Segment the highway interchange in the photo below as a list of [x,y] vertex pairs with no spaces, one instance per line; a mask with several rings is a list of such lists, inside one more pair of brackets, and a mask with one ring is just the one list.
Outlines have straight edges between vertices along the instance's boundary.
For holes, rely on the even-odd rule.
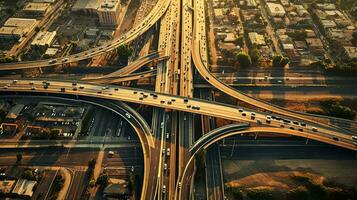
[[[156,5],[150,14],[138,25],[118,39],[99,47],[83,52],[54,60],[45,60],[4,64],[0,65],[0,70],[14,70],[62,65],[90,58],[114,50],[119,46],[134,40],[143,34],[157,23],[160,23],[160,29],[158,51],[138,59],[130,65],[114,73],[94,78],[86,78],[81,81],[75,82],[55,80],[25,79],[16,80],[0,79],[0,91],[4,93],[27,93],[36,94],[41,93],[71,97],[86,97],[99,99],[103,101],[116,100],[151,106],[155,107],[151,129],[141,120],[139,115],[133,111],[126,116],[127,120],[138,119],[136,124],[131,123],[138,135],[142,145],[144,156],[144,179],[141,199],[152,199],[156,197],[160,199],[188,199],[190,194],[191,181],[194,171],[192,164],[196,154],[217,141],[235,134],[258,133],[264,132],[286,134],[312,139],[356,151],[357,142],[351,137],[355,130],[349,130],[330,124],[331,118],[305,114],[291,111],[271,104],[249,96],[227,85],[218,79],[209,71],[206,42],[205,9],[204,1],[197,0],[191,1],[177,1],[161,0]],[[266,112],[244,108],[201,99],[193,98],[193,83],[194,71],[192,65],[196,68],[197,72],[210,84],[224,93],[244,102],[264,110]],[[193,114],[232,120],[244,124],[218,128],[213,130],[207,128],[208,133],[195,142],[193,140]],[[156,73],[156,80],[155,91],[116,86],[109,84],[154,76]],[[136,74],[132,73],[152,61],[158,62],[156,70]],[[212,124],[206,118],[206,126]],[[178,154],[177,164],[175,158],[174,154]],[[176,142],[176,134],[180,135]],[[349,121],[352,125],[356,123]]]

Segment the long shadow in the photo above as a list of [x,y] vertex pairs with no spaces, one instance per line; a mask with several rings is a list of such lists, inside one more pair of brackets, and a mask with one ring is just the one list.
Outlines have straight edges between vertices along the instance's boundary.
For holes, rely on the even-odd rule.
[[[285,74],[285,70],[289,70],[285,68],[273,68],[273,66],[270,70],[270,77],[274,77],[275,79],[270,79],[267,81],[271,84],[275,84],[277,85],[277,89],[276,87],[272,87],[272,91],[271,89],[272,94],[272,98],[271,102],[272,104],[276,104],[282,107],[285,107],[286,105],[285,97],[285,93],[281,92],[282,91],[278,88],[280,87],[284,87],[286,79]],[[276,78],[279,77],[279,81]],[[278,82],[280,82],[281,80],[281,83]]]

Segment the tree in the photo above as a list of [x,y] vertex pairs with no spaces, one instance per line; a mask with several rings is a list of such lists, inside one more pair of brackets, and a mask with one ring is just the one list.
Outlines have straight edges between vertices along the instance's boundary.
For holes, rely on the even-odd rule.
[[241,67],[249,67],[252,63],[251,59],[249,55],[243,52],[241,52],[237,54],[236,57],[236,58],[239,63]]
[[10,63],[14,61],[15,60],[11,57],[2,57],[4,58],[0,58],[0,63]]
[[127,60],[129,56],[133,53],[133,48],[131,46],[124,44],[126,45],[121,45],[117,48],[117,52],[120,59],[125,60]]
[[96,183],[102,187],[103,187],[107,186],[109,178],[107,174],[103,173],[104,174],[101,174],[98,178]]
[[96,159],[94,158],[92,158],[92,159],[88,161],[88,168],[93,169],[94,169],[96,163]]
[[243,36],[240,36],[236,39],[235,44],[236,44],[240,46],[241,47],[245,46],[244,45],[244,40]]
[[22,154],[18,154],[16,155],[17,161],[18,162],[20,162],[22,159]]
[[97,182],[93,179],[91,179],[89,183],[90,188],[91,187],[94,187],[96,183]]
[[282,58],[280,63],[281,67],[285,67],[288,63],[289,64],[290,61],[288,57],[284,57]]
[[260,58],[260,54],[259,50],[255,47],[250,51],[250,55],[252,63],[256,64],[259,60]]
[[273,55],[272,66],[277,68],[278,67],[282,68],[286,66],[290,61],[288,57],[284,57],[280,55],[275,55],[274,57]]
[[34,180],[35,178],[33,173],[31,169],[28,169],[24,171],[22,175],[22,178],[30,180]]

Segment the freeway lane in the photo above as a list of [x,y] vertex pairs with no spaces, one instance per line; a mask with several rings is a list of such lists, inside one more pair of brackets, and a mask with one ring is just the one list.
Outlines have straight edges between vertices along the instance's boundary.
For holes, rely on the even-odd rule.
[[98,77],[86,77],[81,80],[86,81],[95,82],[100,81],[104,81],[110,78],[117,78],[126,76],[134,72],[139,69],[143,66],[151,62],[164,60],[169,58],[166,56],[164,56],[162,52],[154,52],[156,53],[152,53],[140,58],[128,65],[116,71],[106,75]]
[[27,62],[8,63],[0,65],[0,70],[8,70],[25,69],[41,67],[53,66],[58,65],[65,64],[78,61],[83,60],[97,56],[113,50],[122,45],[132,41],[152,27],[162,16],[166,11],[170,3],[170,0],[162,0],[157,2],[156,6],[154,8],[150,13],[138,26],[133,28],[119,38],[113,41],[111,41],[101,46],[93,48],[89,50],[76,54],[71,55],[66,57],[58,58],[55,60],[50,59],[46,60],[31,61]]
[[[20,80],[15,83],[11,80],[4,79],[0,79],[0,91],[35,92],[54,94],[61,94],[61,88],[64,88],[65,94],[94,97],[104,99],[118,100],[135,103],[164,108],[205,115],[236,121],[252,123],[256,123],[259,118],[261,124],[279,128],[283,130],[300,129],[299,134],[304,137],[308,133],[320,136],[317,137],[320,141],[347,148],[357,151],[357,147],[348,132],[344,130],[323,126],[314,122],[299,121],[294,118],[283,118],[291,121],[284,124],[281,120],[270,120],[270,124],[266,120],[269,114],[262,112],[254,112],[256,117],[250,117],[252,112],[244,109],[240,112],[238,111],[239,107],[232,106],[215,102],[214,103],[199,99],[191,99],[167,94],[163,94],[144,90],[115,86],[107,86],[84,83],[78,83],[79,87],[72,86],[72,82],[60,81],[51,81],[47,89],[44,88],[41,80]],[[302,126],[298,124],[305,123],[306,125]],[[314,127],[318,130],[313,131]],[[296,120],[296,124],[292,123]]]

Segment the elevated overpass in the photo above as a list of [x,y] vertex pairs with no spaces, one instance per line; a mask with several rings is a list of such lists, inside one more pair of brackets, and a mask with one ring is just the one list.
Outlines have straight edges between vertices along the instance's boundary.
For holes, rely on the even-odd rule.
[[17,62],[12,63],[0,64],[0,70],[12,70],[27,69],[43,67],[53,66],[71,63],[91,58],[95,56],[101,55],[114,50],[121,45],[129,43],[148,30],[159,20],[166,11],[170,3],[170,0],[159,0],[152,11],[150,13],[140,24],[124,34],[119,38],[114,40],[95,48],[75,54],[64,57],[53,59],[39,60],[35,61]]
[[96,77],[86,77],[81,80],[86,81],[100,83],[105,83],[108,79],[112,79],[129,76],[132,73],[144,66],[152,62],[155,62],[164,60],[168,59],[168,56],[164,56],[162,52],[154,52],[138,59],[134,62],[116,71],[102,76]]
[[[187,98],[174,95],[164,94],[145,90],[114,86],[97,85],[93,84],[78,82],[80,83],[73,83],[66,81],[47,81],[48,84],[45,88],[42,80],[18,80],[15,84],[13,80],[4,79],[0,79],[0,91],[4,92],[8,91],[19,92],[42,93],[55,94],[64,94],[78,96],[85,96],[103,99],[109,99],[130,102],[169,109],[210,116],[242,122],[251,123],[257,123],[259,119],[261,126],[277,127],[281,130],[287,131],[290,130],[297,130],[303,136],[308,133],[320,136],[316,138],[320,141],[353,150],[357,150],[357,147],[349,132],[345,130],[327,126],[314,122],[300,120],[292,117],[288,118],[280,116],[281,120],[266,120],[269,114],[262,112],[255,112],[255,117],[251,117],[253,111],[243,108],[215,102],[210,102],[205,100],[192,98]],[[288,120],[288,122],[283,122],[282,119]]]

